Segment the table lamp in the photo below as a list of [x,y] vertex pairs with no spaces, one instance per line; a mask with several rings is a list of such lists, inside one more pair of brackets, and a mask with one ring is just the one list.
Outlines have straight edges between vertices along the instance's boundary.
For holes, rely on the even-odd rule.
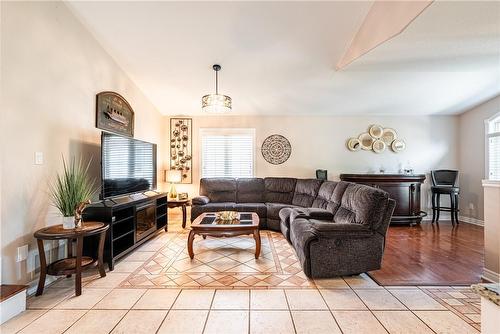
[[167,170],[166,173],[166,178],[167,182],[171,183],[171,187],[169,193],[169,198],[174,199],[178,198],[177,197],[177,192],[175,187],[175,183],[180,183],[182,179],[182,172],[179,170]]

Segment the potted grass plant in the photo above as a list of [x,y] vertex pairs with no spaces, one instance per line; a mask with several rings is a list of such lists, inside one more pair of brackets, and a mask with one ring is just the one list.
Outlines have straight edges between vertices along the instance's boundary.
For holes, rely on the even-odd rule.
[[90,200],[96,192],[95,179],[89,178],[88,173],[92,160],[91,158],[86,165],[81,158],[77,162],[73,157],[68,166],[63,156],[63,169],[62,173],[58,173],[55,180],[50,187],[50,192],[53,205],[59,210],[63,218],[63,228],[68,229],[78,227],[81,219],[75,220],[75,209],[81,213],[83,210],[82,204],[90,203]]

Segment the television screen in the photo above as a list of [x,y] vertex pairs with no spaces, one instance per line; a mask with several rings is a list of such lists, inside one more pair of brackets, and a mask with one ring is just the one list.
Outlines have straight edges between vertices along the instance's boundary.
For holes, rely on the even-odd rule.
[[157,184],[156,165],[156,144],[155,144],[113,134],[103,132],[101,138],[101,157],[102,179],[101,198],[106,198],[115,196],[152,190],[156,189]]

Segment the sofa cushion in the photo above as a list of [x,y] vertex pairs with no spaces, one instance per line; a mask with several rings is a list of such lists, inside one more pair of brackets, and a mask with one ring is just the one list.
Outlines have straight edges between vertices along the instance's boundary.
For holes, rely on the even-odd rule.
[[204,205],[209,203],[210,201],[210,199],[206,196],[197,196],[192,199],[191,202],[194,205]]
[[279,216],[282,223],[283,223],[287,226],[296,219],[299,218],[320,219],[321,220],[332,221],[334,216],[331,212],[325,209],[315,208],[299,208],[288,207],[282,208],[279,212]]
[[265,192],[264,197],[265,202],[274,203],[278,203],[291,204],[293,198],[296,182],[297,180],[294,178],[281,178],[271,177],[264,179],[265,188]]
[[266,203],[267,211],[267,217],[272,219],[279,220],[280,220],[280,210],[284,208],[296,208],[298,207],[291,204],[275,203]]
[[259,218],[266,218],[267,216],[267,209],[265,204],[263,203],[236,203],[234,207],[236,211],[241,212],[254,212],[258,214]]
[[289,225],[290,217],[295,208],[291,207],[283,207],[279,212],[279,217],[282,223],[283,221],[287,227]]
[[332,181],[324,181],[321,185],[319,189],[318,194],[312,204],[312,208],[319,208],[328,210],[335,214],[341,203],[342,197],[349,183],[342,181],[338,182]]
[[323,181],[316,179],[297,179],[293,197],[292,204],[303,207],[311,207],[315,198],[317,197],[319,189]]
[[205,196],[209,198],[211,202],[236,202],[236,180],[233,178],[202,178],[200,181],[200,195]]
[[329,211],[325,209],[315,208],[294,208],[291,214],[289,221],[292,222],[296,219],[299,218],[304,218],[322,220],[332,222],[330,221],[333,221],[334,214]]
[[264,203],[264,189],[265,191],[264,183],[264,179],[260,178],[240,178],[236,180],[237,188],[237,203]]
[[349,236],[359,238],[365,237],[369,237],[373,236],[375,232],[371,229],[364,225],[359,224],[341,223],[315,219],[310,219],[309,221],[311,229],[314,229],[317,234],[322,236],[349,237]]
[[194,206],[191,207],[191,220],[193,220],[201,214],[205,212],[215,212],[229,210],[235,210],[236,208],[236,203],[234,202],[220,202],[214,203],[212,202],[204,205]]
[[351,223],[365,225],[375,230],[381,225],[385,216],[385,213],[388,208],[389,200],[388,193],[379,189],[359,184],[349,183],[342,198],[341,205],[336,212],[334,216],[334,221],[337,223]]
[[268,229],[274,231],[281,231],[280,225],[280,220],[278,219],[267,218],[266,221],[267,230]]

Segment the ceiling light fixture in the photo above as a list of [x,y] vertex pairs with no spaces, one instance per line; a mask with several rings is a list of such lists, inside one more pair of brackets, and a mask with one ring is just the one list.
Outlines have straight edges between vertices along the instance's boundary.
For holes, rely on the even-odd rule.
[[230,112],[232,109],[232,100],[229,96],[223,95],[218,93],[218,73],[221,69],[221,66],[217,64],[213,64],[213,69],[215,72],[215,88],[216,86],[215,94],[209,94],[202,97],[202,111],[209,113],[221,113]]

